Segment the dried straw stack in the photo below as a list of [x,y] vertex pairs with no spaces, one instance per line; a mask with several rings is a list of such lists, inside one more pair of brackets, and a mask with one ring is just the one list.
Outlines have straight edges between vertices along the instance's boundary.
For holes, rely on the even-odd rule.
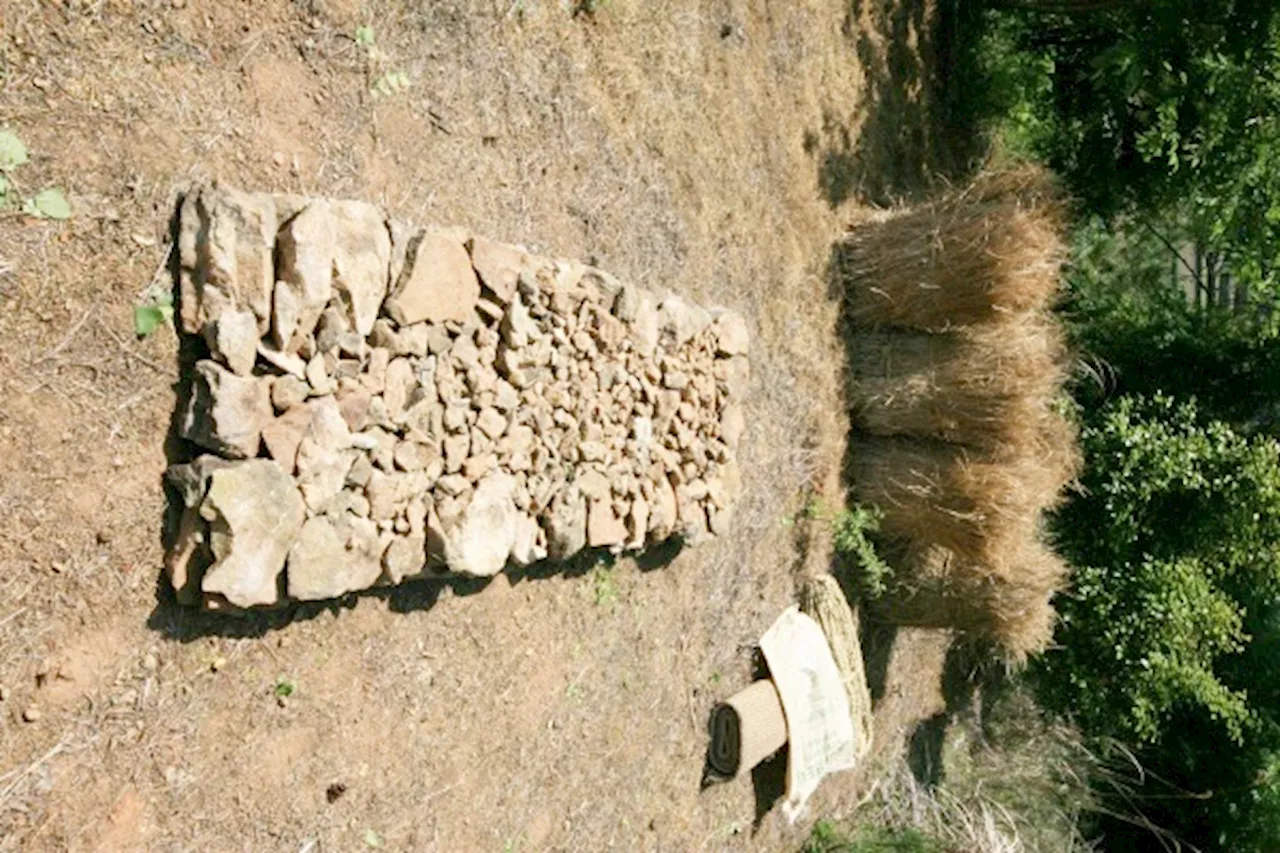
[[1012,170],[985,173],[964,190],[947,194],[937,201],[903,213],[876,226],[861,228],[849,235],[841,254],[841,270],[849,313],[856,323],[931,330],[980,325],[1007,319],[1012,314],[1034,314],[1050,303],[1056,294],[1065,247],[1061,239],[1065,215],[1054,186],[1044,170],[1026,167]]
[[1043,648],[1053,635],[1052,597],[1066,581],[1065,565],[1040,541],[1040,520],[1079,470],[1074,426],[1054,408],[1067,371],[1067,352],[1061,330],[1048,311],[1057,292],[1064,249],[1061,237],[1063,213],[1046,173],[1028,168],[982,175],[970,187],[850,234],[837,258],[848,314],[854,324],[850,396],[853,418],[861,433],[851,450],[855,498],[883,509],[882,537],[899,569],[897,590],[879,606],[880,613],[902,623],[954,628],[993,639],[1015,661]]

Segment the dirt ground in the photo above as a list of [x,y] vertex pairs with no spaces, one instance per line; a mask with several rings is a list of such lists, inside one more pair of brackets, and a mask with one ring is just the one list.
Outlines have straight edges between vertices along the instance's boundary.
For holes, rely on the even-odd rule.
[[[615,0],[579,6],[545,0],[251,0],[0,0],[0,125],[20,134],[32,157],[14,176],[26,194],[49,185],[66,188],[75,210],[66,223],[0,216],[0,850],[307,851],[796,850],[809,826],[789,826],[747,780],[700,790],[709,708],[749,681],[752,644],[794,597],[796,577],[829,561],[823,522],[798,519],[815,498],[837,505],[846,425],[840,413],[844,354],[824,270],[832,241],[875,202],[912,192],[938,159],[929,103],[931,3],[908,0]],[[747,487],[731,536],[705,546],[589,572],[538,572],[481,585],[426,584],[250,620],[183,612],[161,593],[162,472],[178,362],[173,330],[134,340],[132,307],[164,268],[173,198],[186,181],[216,176],[238,187],[372,199],[404,219],[454,224],[556,255],[590,258],[619,276],[743,311],[755,330],[749,428],[742,453]],[[862,770],[826,781],[808,819],[851,809],[920,720],[936,712],[944,636],[905,631],[875,652],[888,662],[873,759]],[[370,95],[381,76],[404,73],[409,87],[385,96]],[[359,25],[373,27],[374,51],[354,41]]]

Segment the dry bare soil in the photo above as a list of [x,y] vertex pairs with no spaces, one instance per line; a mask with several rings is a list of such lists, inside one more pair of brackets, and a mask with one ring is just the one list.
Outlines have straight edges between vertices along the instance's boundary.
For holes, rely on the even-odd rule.
[[[66,223],[0,216],[0,850],[478,850],[795,850],[808,827],[787,825],[776,809],[757,821],[757,796],[747,781],[699,790],[710,705],[747,683],[751,645],[794,596],[797,578],[828,563],[825,527],[801,512],[816,499],[838,504],[847,425],[840,411],[844,355],[825,269],[832,241],[875,202],[918,187],[937,158],[929,97],[933,5],[922,0],[611,0],[592,12],[550,0],[252,0],[0,0],[0,125],[20,134],[33,157],[15,176],[26,193],[53,184],[69,191],[75,214]],[[619,276],[743,311],[755,331],[749,427],[742,455],[747,487],[731,536],[699,548],[602,569],[551,569],[477,585],[426,584],[248,620],[183,612],[159,588],[165,499],[161,483],[178,360],[172,329],[136,341],[131,316],[143,290],[164,271],[173,199],[186,182],[213,177],[243,188],[370,199],[413,221],[455,224],[557,255],[590,258]],[[877,653],[888,660],[873,761],[824,785],[810,815],[851,808],[920,718],[935,713],[944,637],[905,631]],[[410,86],[385,97],[370,94],[380,76],[404,73]],[[360,25],[373,27],[376,51],[355,43]]]

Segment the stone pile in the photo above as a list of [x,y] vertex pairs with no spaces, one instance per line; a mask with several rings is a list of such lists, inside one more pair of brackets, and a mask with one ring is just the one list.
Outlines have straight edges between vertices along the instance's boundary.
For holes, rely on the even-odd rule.
[[167,478],[183,510],[167,567],[180,601],[241,609],[336,597],[355,590],[438,574],[488,575],[548,558],[562,560],[585,548],[637,550],[676,535],[690,542],[726,532],[741,480],[734,456],[745,425],[742,401],[748,386],[748,332],[741,316],[641,290],[581,262],[552,260],[457,230],[421,230],[389,219],[369,203],[241,193],[215,185],[188,192],[179,211],[179,323],[182,334],[197,336],[208,356],[194,363],[177,428],[205,454],[170,469]]

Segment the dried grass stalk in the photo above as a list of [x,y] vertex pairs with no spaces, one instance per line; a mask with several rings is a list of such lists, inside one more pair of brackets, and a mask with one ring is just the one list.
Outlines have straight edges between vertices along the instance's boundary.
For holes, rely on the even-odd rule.
[[863,225],[848,236],[839,256],[838,271],[850,314],[856,323],[935,330],[991,322],[1017,313],[1043,310],[1054,298],[1066,249],[1061,238],[1064,210],[1046,171],[1030,167],[982,175],[969,187],[879,223]]
[[853,487],[858,501],[877,504],[884,514],[880,531],[889,538],[925,545],[939,545],[974,563],[990,563],[999,559],[1026,530],[1034,530],[1042,510],[1057,501],[1064,471],[1035,457],[1023,456],[992,460],[954,445],[903,439],[871,439],[855,442],[851,450]]
[[970,563],[945,548],[931,546],[922,548],[909,546],[896,552],[893,559],[899,571],[893,594],[876,602],[876,615],[899,624],[949,628],[985,638],[997,645],[1011,662],[1020,663],[1049,645],[1055,621],[1052,599],[1064,586],[1070,571],[1064,562],[1030,532],[1011,543],[1011,547],[991,563]]
[[857,335],[851,342],[852,379],[849,398],[856,425],[875,435],[898,435],[941,440],[993,453],[1018,455],[1041,442],[1047,429],[1042,422],[1048,414],[1065,375],[1065,348],[1058,325],[1039,315],[1030,315],[999,327],[981,326],[940,334],[899,331],[870,331]]

